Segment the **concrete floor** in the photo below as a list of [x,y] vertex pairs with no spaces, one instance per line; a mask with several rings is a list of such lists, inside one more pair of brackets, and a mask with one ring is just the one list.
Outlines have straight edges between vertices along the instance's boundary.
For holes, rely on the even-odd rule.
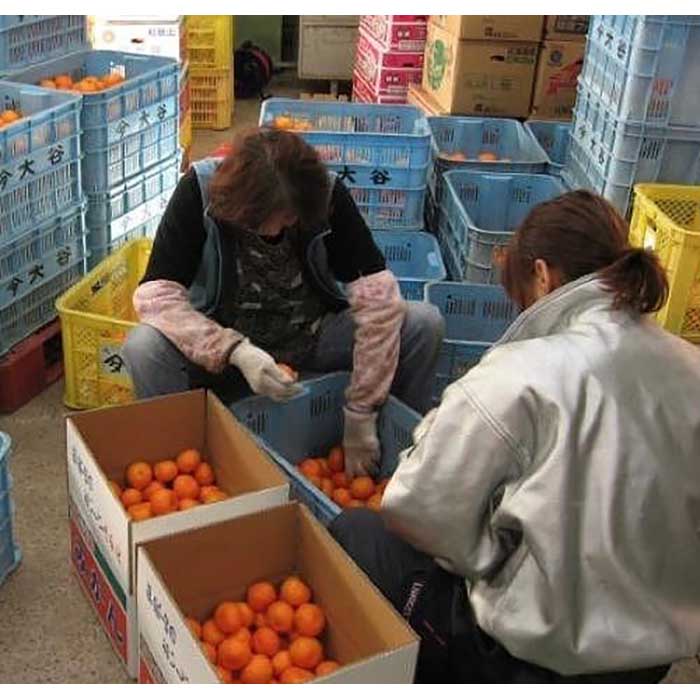
[[[23,550],[23,563],[0,589],[0,683],[123,683],[129,681],[69,568],[69,548],[65,467],[64,418],[67,412],[62,403],[63,382],[58,382],[13,415],[0,417],[0,429],[10,435],[13,441],[11,468],[14,480],[13,496],[16,507],[16,536]],[[234,130],[257,123],[259,103],[254,100],[236,104],[235,127],[225,132],[196,131],[192,158],[199,158],[227,139]],[[675,665],[665,681],[672,683],[700,683],[700,666],[694,658]],[[299,90],[287,81],[277,80],[271,91],[278,96],[295,96]]]

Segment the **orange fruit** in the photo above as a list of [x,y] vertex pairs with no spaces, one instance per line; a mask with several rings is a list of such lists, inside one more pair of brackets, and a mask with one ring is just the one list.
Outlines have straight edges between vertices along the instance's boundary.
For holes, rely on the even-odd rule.
[[213,468],[207,462],[201,462],[194,471],[194,477],[200,486],[209,486],[214,484],[216,480]]
[[233,671],[239,670],[245,667],[250,661],[252,657],[252,653],[248,643],[233,637],[228,637],[221,642],[217,650],[217,658],[218,664],[227,669]]
[[241,681],[246,684],[259,684],[266,683],[273,679],[274,674],[272,664],[269,658],[263,655],[255,655],[250,661],[242,670],[240,676]]
[[321,466],[317,460],[313,459],[306,459],[301,462],[299,466],[299,470],[302,474],[308,478],[312,477],[316,477],[320,478],[322,476],[321,471]]
[[150,465],[145,462],[135,462],[128,467],[126,471],[126,482],[130,486],[139,490],[142,490],[150,484],[153,478],[153,473]]
[[353,479],[350,488],[351,495],[358,500],[366,500],[374,494],[375,490],[375,484],[371,477],[365,476],[360,476]]
[[228,495],[224,492],[218,488],[204,495],[200,497],[203,504],[209,504],[219,502],[227,499]]
[[255,614],[254,612],[247,603],[238,602],[237,604],[242,623],[246,627],[250,627],[254,624]]
[[212,494],[221,492],[221,490],[218,486],[212,485],[208,485],[206,486],[201,486],[200,491],[199,497],[201,501],[202,500]]
[[286,579],[283,583],[280,589],[280,599],[286,602],[291,606],[296,608],[305,603],[308,603],[311,599],[311,590],[300,578],[293,576]]
[[73,83],[71,76],[63,74],[62,75],[58,75],[54,77],[53,82],[55,83],[56,87],[60,89],[64,89],[72,87]]
[[283,650],[274,655],[272,659],[273,673],[278,677],[287,669],[292,666],[291,657],[288,650]]
[[214,613],[214,620],[218,628],[224,633],[228,635],[236,633],[242,626],[242,622],[237,603],[228,601],[224,601],[217,606]]
[[331,478],[323,478],[321,481],[321,489],[325,495],[331,498],[335,487]]
[[216,670],[217,675],[221,683],[230,684],[233,679],[232,672],[227,669],[217,665]]
[[140,521],[148,519],[152,516],[152,510],[150,502],[143,502],[141,503],[137,503],[129,507],[127,511],[130,517],[135,521]]
[[114,481],[110,480],[108,483],[109,483],[110,488],[115,496],[116,498],[120,499],[122,494],[122,489],[119,485],[119,484]]
[[338,505],[344,508],[347,507],[351,500],[352,500],[350,492],[345,488],[336,488],[333,492],[332,496],[332,500]]
[[315,677],[313,673],[307,670],[293,666],[291,666],[284,671],[280,676],[280,682],[284,684],[292,684],[311,682]]
[[321,489],[322,481],[321,477],[317,477],[313,476],[312,477],[308,477],[308,479],[316,488]]
[[96,87],[95,83],[87,80],[84,80],[74,86],[75,88],[80,90],[81,92],[88,93],[96,92]]
[[108,86],[103,82],[99,80],[95,82],[95,87],[97,91],[101,91],[103,90]]
[[285,130],[292,129],[294,125],[294,120],[288,116],[281,115],[274,118],[273,124],[275,128]]
[[497,154],[487,151],[485,151],[478,154],[478,160],[484,162],[493,162],[499,160]]
[[165,460],[159,462],[154,465],[154,476],[160,483],[164,484],[172,481],[178,474],[178,468],[176,463],[171,460]]
[[173,490],[178,498],[179,499],[187,498],[192,499],[196,499],[199,497],[200,487],[195,478],[190,475],[184,474],[176,477],[173,482]]
[[294,624],[294,609],[290,604],[284,601],[276,601],[269,606],[266,613],[266,618],[271,628],[279,633],[286,633],[292,631]]
[[218,627],[212,617],[204,622],[201,628],[201,636],[202,640],[211,644],[216,647],[227,637]]
[[158,490],[163,488],[163,486],[158,480],[154,480],[141,492],[144,500],[149,500],[154,491]]
[[340,668],[340,664],[334,661],[329,660],[321,662],[316,668],[315,671],[316,676],[319,677],[328,675],[334,672]]
[[154,515],[163,515],[171,513],[177,509],[177,499],[174,492],[166,487],[154,491],[149,499],[152,511]]
[[325,627],[326,622],[323,610],[317,605],[310,603],[305,603],[298,608],[294,615],[294,627],[297,632],[304,637],[316,637],[320,635]]
[[254,621],[254,625],[256,628],[267,627],[269,626],[267,619],[264,613],[255,613]]
[[109,86],[113,86],[123,82],[124,78],[120,74],[116,73],[111,73],[103,76],[101,80]]
[[263,627],[256,630],[252,637],[252,648],[255,654],[261,654],[271,658],[277,654],[280,648],[280,638],[276,631],[268,627]]
[[343,472],[345,467],[344,462],[344,453],[342,447],[337,446],[331,449],[328,455],[328,465],[330,472],[335,473]]
[[178,501],[178,511],[185,511],[199,506],[202,504],[198,500],[187,498],[183,498]]
[[347,505],[346,507],[349,509],[362,508],[366,507],[365,506],[365,502],[357,499],[351,499]]
[[208,659],[210,663],[215,664],[217,658],[217,654],[215,646],[208,642],[202,641],[200,644],[205,655]]
[[56,89],[56,84],[53,80],[49,79],[44,79],[39,82],[39,86],[46,88],[52,89]]
[[350,483],[344,472],[333,473],[332,480],[335,488],[341,488],[348,489],[350,484]]
[[299,376],[298,372],[295,371],[292,367],[287,364],[283,363],[277,363],[277,367],[281,370],[294,382],[298,381]]
[[256,612],[265,612],[271,604],[277,600],[277,594],[273,585],[265,580],[251,585],[248,589],[247,594],[247,602],[251,609]]
[[247,627],[241,627],[232,637],[238,640],[247,643],[250,647],[252,643],[252,634]]
[[196,639],[201,639],[202,633],[202,627],[198,621],[194,618],[186,617],[185,620],[188,627]]
[[181,452],[177,457],[176,461],[178,469],[182,473],[192,473],[201,462],[201,457],[198,451],[194,449],[188,449]]
[[381,508],[383,493],[377,492],[370,497],[366,502],[366,506],[370,509],[374,511],[379,512]]
[[127,488],[122,492],[121,496],[121,500],[125,508],[129,509],[128,508],[143,501],[141,491],[133,488]]
[[322,477],[330,477],[331,473],[329,466],[328,460],[325,458],[318,458],[317,461],[319,462],[321,469],[321,473]]
[[320,642],[315,638],[311,637],[301,636],[294,641],[290,646],[289,651],[294,666],[308,670],[314,669],[320,664],[323,659],[323,648]]

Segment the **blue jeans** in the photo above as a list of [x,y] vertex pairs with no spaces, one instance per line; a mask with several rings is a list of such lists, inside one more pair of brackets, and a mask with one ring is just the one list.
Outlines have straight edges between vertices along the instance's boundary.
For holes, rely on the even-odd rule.
[[[251,391],[241,373],[234,366],[229,366],[219,375],[212,374],[188,360],[169,340],[153,327],[141,324],[129,334],[123,352],[138,398],[147,398],[204,387],[213,390],[224,402],[228,404],[250,395]],[[436,362],[444,333],[444,322],[436,307],[422,302],[408,302],[408,311],[401,330],[399,361],[391,392],[396,397],[423,415],[429,408],[433,389]],[[335,314],[329,314],[323,321],[315,353],[306,366],[298,368],[303,371],[323,373],[352,370],[355,326],[350,310]]]

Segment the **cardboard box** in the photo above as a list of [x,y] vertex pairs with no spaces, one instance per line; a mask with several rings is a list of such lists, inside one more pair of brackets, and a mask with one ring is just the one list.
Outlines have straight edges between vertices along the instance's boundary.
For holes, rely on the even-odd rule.
[[139,631],[160,673],[167,683],[217,683],[218,677],[185,624],[185,615],[205,620],[223,599],[243,600],[248,586],[257,580],[266,579],[278,585],[288,574],[297,573],[312,587],[315,601],[325,610],[328,624],[324,639],[327,655],[343,664],[337,672],[320,680],[333,683],[409,683],[413,681],[419,641],[407,624],[303,505],[293,503],[248,516],[148,542],[139,548],[138,579]]
[[585,51],[585,44],[577,42],[557,41],[545,41],[540,51],[532,105],[532,117],[538,119],[571,120],[576,99],[578,79],[583,63]]
[[524,117],[529,115],[537,58],[538,44],[518,42],[480,42],[459,40],[447,31],[435,25],[430,25],[426,50],[422,87],[444,111],[453,114]]
[[545,39],[550,40],[577,41],[581,42],[585,40],[589,27],[590,16],[586,15],[579,16],[563,15],[557,15],[555,16],[547,16],[545,24]]
[[149,20],[149,15],[138,21],[129,18],[105,17],[96,17],[93,28],[94,36],[93,47],[97,49],[119,51],[168,57],[184,62],[187,58],[187,33],[183,16],[175,15],[160,19],[155,17]]
[[421,85],[412,84],[409,87],[407,95],[407,103],[420,108],[426,116],[447,116],[449,113],[443,110],[437,102],[432,97]]
[[[137,675],[136,549],[139,545],[153,539],[243,515],[288,501],[289,485],[280,470],[215,395],[201,390],[121,406],[70,415],[66,420],[68,484],[70,507],[73,567],[117,652],[132,677]],[[189,447],[198,448],[215,469],[218,482],[232,497],[220,502],[139,522],[133,522],[109,487],[108,480],[123,481],[125,466],[139,460],[153,462],[170,457]]]
[[430,23],[450,33],[453,37],[465,40],[475,40],[516,41],[537,42],[541,40],[543,27],[544,16],[536,15],[497,15],[489,16],[467,15],[430,15]]
[[406,104],[406,94],[397,93],[391,93],[384,91],[378,91],[368,84],[360,74],[356,71],[353,75],[353,81],[352,100],[354,103],[399,105]]
[[427,32],[427,16],[411,15],[362,15],[360,22],[360,30],[371,37],[386,51],[419,52],[424,50]]

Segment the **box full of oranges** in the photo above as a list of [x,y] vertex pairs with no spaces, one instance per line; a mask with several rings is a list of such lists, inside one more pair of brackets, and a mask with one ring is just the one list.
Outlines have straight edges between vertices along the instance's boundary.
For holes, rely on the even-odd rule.
[[[288,501],[289,487],[281,471],[215,396],[204,391],[196,391],[71,415],[67,419],[67,463],[73,539],[73,566],[116,649],[133,678],[136,674],[137,647],[135,593],[137,547],[149,540],[230,519]],[[95,581],[102,582],[103,594],[94,596]],[[107,597],[111,598],[111,610],[102,608]],[[93,566],[94,572],[86,575],[84,566]],[[123,630],[114,622],[123,618]],[[77,559],[76,548],[84,553]]]
[[144,682],[193,683],[291,684],[317,681],[339,683],[411,683],[419,647],[415,634],[303,504],[291,503],[231,520],[150,541],[138,550],[137,602]]

